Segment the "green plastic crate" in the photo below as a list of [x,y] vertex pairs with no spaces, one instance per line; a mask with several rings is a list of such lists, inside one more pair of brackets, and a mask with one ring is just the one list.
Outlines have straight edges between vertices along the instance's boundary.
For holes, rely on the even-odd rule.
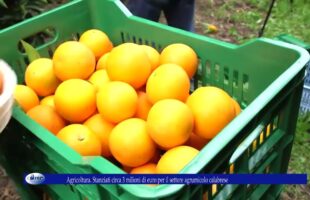
[[[21,84],[27,60],[25,55],[18,50],[19,41],[47,28],[54,30],[56,34],[53,38],[37,48],[42,55],[49,57],[58,44],[80,34],[84,31],[91,28],[97,28],[106,32],[115,45],[125,42],[132,42],[151,45],[160,50],[168,44],[180,42],[190,45],[198,54],[200,61],[200,65],[194,81],[193,88],[202,85],[213,85],[222,88],[235,98],[246,109],[236,118],[211,141],[188,166],[183,169],[182,173],[286,173],[294,137],[295,129],[302,89],[305,65],[309,58],[309,54],[302,48],[278,41],[267,39],[257,39],[239,46],[170,27],[133,16],[129,12],[119,0],[75,0],[60,7],[0,31],[0,57],[6,60],[15,70]],[[142,199],[202,199],[204,194],[207,199],[277,199],[282,189],[282,185],[162,185],[155,187],[140,185],[51,185],[32,186],[22,184],[24,173],[36,172],[45,173],[124,173],[121,169],[102,157],[82,157],[28,117],[19,107],[15,106],[13,112],[13,118],[6,129],[0,136],[0,160],[16,182],[24,199],[41,199],[42,190],[54,199]]]

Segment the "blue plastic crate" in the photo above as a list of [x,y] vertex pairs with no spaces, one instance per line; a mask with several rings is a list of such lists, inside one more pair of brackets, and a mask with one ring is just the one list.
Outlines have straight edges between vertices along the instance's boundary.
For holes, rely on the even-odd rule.
[[300,106],[300,110],[303,114],[304,113],[310,112],[310,61],[306,69],[306,76],[304,82],[304,86],[301,101]]
[[304,83],[304,85],[310,87],[310,62],[309,62],[307,67],[306,70],[306,75]]
[[300,110],[303,114],[304,113],[310,112],[310,87],[309,87],[305,85],[303,90],[301,102],[300,106]]

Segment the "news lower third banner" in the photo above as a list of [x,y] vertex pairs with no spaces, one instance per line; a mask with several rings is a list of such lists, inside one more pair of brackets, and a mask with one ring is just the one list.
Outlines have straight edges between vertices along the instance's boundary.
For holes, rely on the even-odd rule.
[[37,185],[42,184],[184,184],[188,185],[193,184],[307,184],[307,174],[51,174],[31,173],[29,174],[25,174],[24,179],[24,183],[27,184]]

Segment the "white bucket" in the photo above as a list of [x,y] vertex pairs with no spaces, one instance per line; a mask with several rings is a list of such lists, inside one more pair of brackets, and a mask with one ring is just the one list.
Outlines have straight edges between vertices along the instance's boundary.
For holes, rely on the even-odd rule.
[[17,81],[16,75],[14,72],[7,63],[2,60],[0,60],[0,72],[2,76],[3,82],[3,89],[1,94],[0,95],[0,133],[1,133],[9,121],[11,117],[12,113],[12,108],[14,103],[14,99],[13,94]]

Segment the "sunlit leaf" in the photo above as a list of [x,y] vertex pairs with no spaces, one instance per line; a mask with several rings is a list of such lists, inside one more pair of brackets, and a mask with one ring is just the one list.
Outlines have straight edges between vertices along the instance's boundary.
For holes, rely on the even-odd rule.
[[29,61],[31,62],[39,58],[40,58],[40,54],[38,52],[33,46],[26,42],[22,40],[21,39],[21,43],[24,49],[26,54],[27,54]]
[[8,7],[4,1],[5,0],[0,0],[0,5],[6,8],[8,8]]

